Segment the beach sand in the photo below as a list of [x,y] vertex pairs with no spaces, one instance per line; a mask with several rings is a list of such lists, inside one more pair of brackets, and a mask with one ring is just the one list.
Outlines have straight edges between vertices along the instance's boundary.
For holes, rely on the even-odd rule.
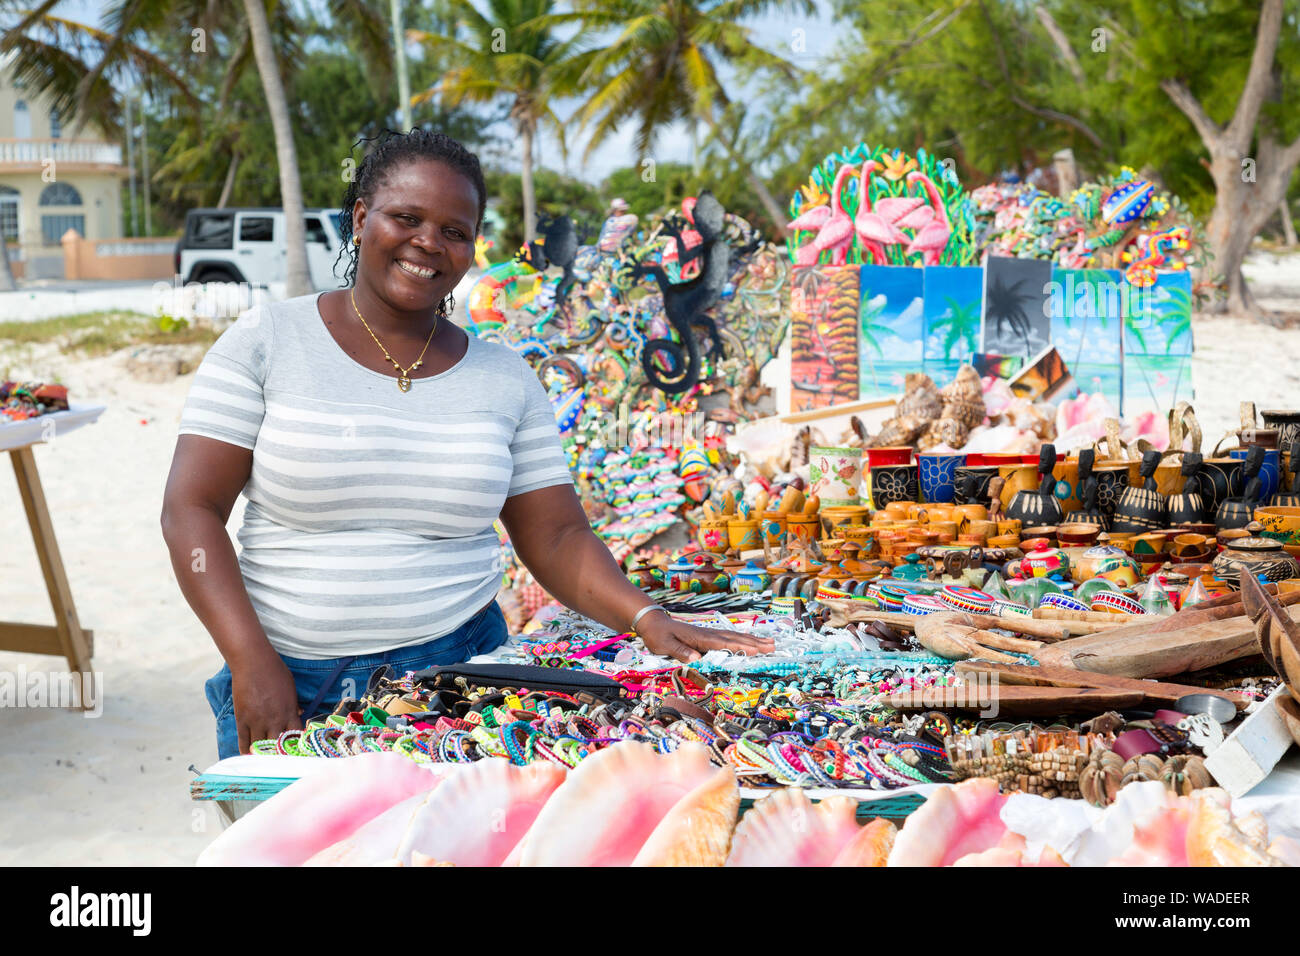
[[[82,625],[95,630],[95,669],[103,673],[103,714],[95,719],[56,709],[19,709],[0,711],[0,864],[189,864],[220,829],[213,805],[189,801],[190,765],[203,769],[216,760],[213,719],[203,695],[203,682],[220,668],[221,659],[178,590],[159,528],[162,494],[180,413],[192,375],[161,384],[140,383],[124,371],[125,352],[99,359],[72,360],[38,348],[23,360],[35,374],[57,373],[76,401],[108,405],[100,421],[34,450]],[[1253,399],[1260,408],[1300,407],[1300,332],[1226,318],[1200,318],[1195,324],[1195,405],[1210,445],[1236,421],[1238,402]],[[51,624],[51,611],[10,467],[0,467],[0,619]],[[1300,311],[1300,255],[1260,267],[1269,306]],[[0,652],[0,673],[64,668],[62,659]],[[242,519],[242,498],[228,525],[232,535]]]
[[[57,708],[0,711],[0,798],[7,808],[0,816],[0,864],[190,864],[220,828],[213,805],[189,800],[190,764],[203,769],[217,759],[212,716],[203,694],[203,682],[222,666],[220,656],[178,590],[160,530],[159,514],[181,409],[193,376],[158,385],[135,381],[124,369],[125,352],[103,358],[58,363],[73,400],[108,405],[100,420],[33,450],[81,623],[95,632],[93,667],[102,675],[103,715],[93,718]],[[9,462],[0,469],[0,619],[52,624],[52,612]],[[63,658],[0,652],[0,672],[64,670]],[[242,519],[242,497],[229,524],[232,534]]]

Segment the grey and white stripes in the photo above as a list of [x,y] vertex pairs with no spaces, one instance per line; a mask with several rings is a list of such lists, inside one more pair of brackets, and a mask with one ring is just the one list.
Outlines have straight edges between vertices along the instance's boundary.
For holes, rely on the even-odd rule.
[[571,482],[549,400],[532,370],[513,350],[472,338],[466,356],[450,370],[431,378],[415,379],[410,393],[399,392],[394,378],[360,366],[341,349],[322,322],[314,294],[246,312],[209,351],[196,375],[181,421],[180,432],[216,439],[254,451],[239,558],[246,588],[273,647],[285,656],[317,659],[366,654],[428,641],[454,630],[493,598],[500,580],[499,543],[493,525],[507,496]]

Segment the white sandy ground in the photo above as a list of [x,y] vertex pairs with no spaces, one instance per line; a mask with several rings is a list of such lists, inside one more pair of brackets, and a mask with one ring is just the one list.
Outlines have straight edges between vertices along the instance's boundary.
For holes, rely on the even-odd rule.
[[[221,666],[220,658],[178,590],[158,525],[162,492],[190,375],[166,384],[142,384],[124,372],[125,353],[92,360],[69,360],[48,349],[33,349],[21,359],[31,374],[58,376],[77,401],[108,405],[100,421],[34,450],[81,621],[95,631],[95,668],[104,675],[103,714],[94,720],[54,708],[0,710],[0,864],[189,864],[220,829],[212,805],[190,802],[188,766],[205,767],[216,759],[212,717],[203,695],[202,683]],[[1211,442],[1234,422],[1239,401],[1253,398],[1261,408],[1300,407],[1300,330],[1281,331],[1254,322],[1208,317],[1196,321],[1195,405]],[[51,612],[10,467],[0,467],[0,619],[51,624]],[[1270,307],[1300,312],[1300,257],[1257,259],[1251,271]],[[62,668],[59,658],[0,652],[0,673]],[[229,525],[232,534],[242,518],[242,498]]]

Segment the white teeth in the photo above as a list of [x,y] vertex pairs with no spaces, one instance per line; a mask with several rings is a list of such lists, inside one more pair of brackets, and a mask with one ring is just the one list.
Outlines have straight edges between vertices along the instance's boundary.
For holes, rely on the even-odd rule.
[[398,265],[405,271],[415,276],[428,279],[433,277],[438,274],[436,270],[422,268],[414,265],[403,260],[397,260]]

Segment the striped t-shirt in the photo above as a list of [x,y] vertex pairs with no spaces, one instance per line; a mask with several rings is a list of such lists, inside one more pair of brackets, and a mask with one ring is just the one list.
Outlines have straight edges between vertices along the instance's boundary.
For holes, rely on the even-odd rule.
[[470,337],[466,356],[443,374],[414,380],[410,392],[400,392],[395,377],[360,366],[338,345],[322,320],[314,294],[248,310],[223,334],[202,360],[183,411],[179,432],[213,438],[254,452],[238,558],[246,589],[273,649],[289,657],[319,659],[368,654],[430,641],[455,630],[493,599],[501,579],[500,547],[493,526],[507,497],[571,481],[551,405],[532,368],[511,349]]

